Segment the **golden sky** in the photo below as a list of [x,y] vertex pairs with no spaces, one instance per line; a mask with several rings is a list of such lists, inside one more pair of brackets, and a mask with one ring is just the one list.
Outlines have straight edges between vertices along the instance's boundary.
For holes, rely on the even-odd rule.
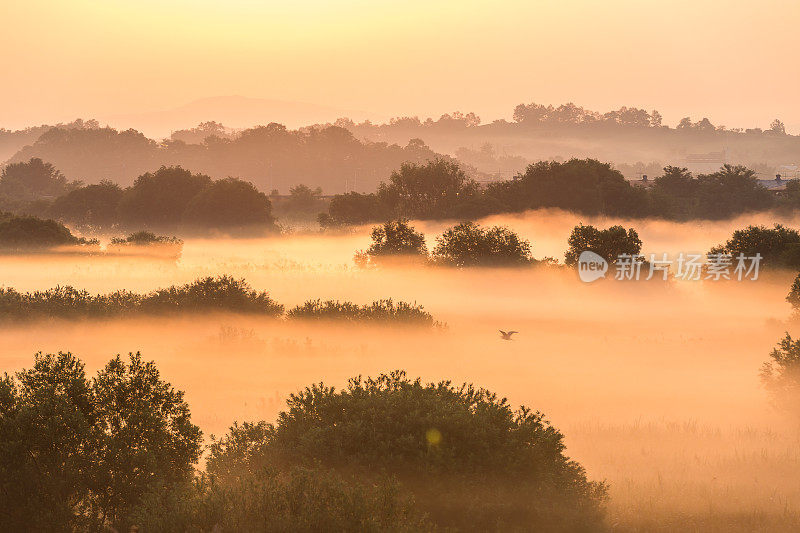
[[660,109],[670,124],[689,114],[696,120],[707,115],[716,125],[767,127],[772,118],[781,117],[792,132],[800,132],[800,66],[800,3],[796,0],[664,0],[539,0],[498,2],[391,0],[296,1],[212,0],[3,0],[0,4],[0,64],[4,76],[0,88],[0,128],[171,108],[209,96],[234,95],[311,103],[369,112],[377,118],[411,114],[426,116],[456,110],[477,112],[485,121],[510,116],[515,104],[532,101],[557,104],[569,101],[601,111],[624,105]]

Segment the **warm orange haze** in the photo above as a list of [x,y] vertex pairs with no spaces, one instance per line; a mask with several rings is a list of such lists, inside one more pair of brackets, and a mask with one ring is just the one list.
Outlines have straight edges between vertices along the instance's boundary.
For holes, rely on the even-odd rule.
[[[364,2],[359,0],[286,2],[239,0],[230,1],[112,2],[38,0],[6,3],[2,9],[5,30],[0,37],[4,70],[13,82],[0,87],[0,120],[7,129],[90,116],[117,127],[136,127],[153,136],[167,135],[171,130],[192,126],[201,120],[216,120],[240,128],[271,119],[293,127],[343,117],[378,120],[407,115],[437,116],[455,110],[474,111],[486,121],[510,117],[510,107],[524,100],[556,105],[570,100],[598,110],[615,109],[623,105],[660,109],[670,125],[687,116],[733,127],[765,127],[777,115],[795,132],[800,128],[800,110],[794,93],[800,77],[794,63],[800,7],[795,2],[734,0],[729,2],[677,0],[668,4],[625,0],[598,3],[586,0],[481,2]],[[203,98],[230,95],[314,104],[325,107],[312,112],[273,107],[275,115],[252,121],[215,112],[189,115],[187,123],[169,114],[161,121],[147,113],[173,109]]]
[[0,84],[0,532],[433,532],[792,532],[800,530],[800,115],[795,53],[800,7],[793,2],[436,2],[79,1],[67,3],[38,0],[1,7],[4,84]]

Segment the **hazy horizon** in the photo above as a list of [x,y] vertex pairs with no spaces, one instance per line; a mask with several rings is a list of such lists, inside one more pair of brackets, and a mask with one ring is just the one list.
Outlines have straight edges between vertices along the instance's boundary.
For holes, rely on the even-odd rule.
[[[571,101],[592,109],[607,110],[628,106],[659,110],[671,126],[686,116],[732,127],[766,127],[773,118],[781,118],[791,133],[800,130],[800,109],[794,97],[800,74],[790,67],[800,6],[774,0],[754,6],[747,2],[673,2],[666,8],[624,0],[598,5],[589,2],[478,4],[386,2],[378,6],[354,0],[333,4],[315,1],[286,5],[240,0],[224,4],[178,1],[166,6],[151,2],[98,5],[84,0],[64,5],[45,0],[5,6],[5,28],[0,45],[17,53],[5,56],[5,69],[15,80],[0,87],[0,127],[13,128],[91,117],[124,128],[114,117],[147,114],[181,107],[202,99],[231,95],[312,105],[333,110],[356,110],[374,121],[401,115],[433,116],[457,110],[476,113],[486,122],[510,116],[516,104],[533,101],[555,105]],[[185,127],[191,124],[163,124],[163,129]],[[319,121],[331,119],[320,111]]]

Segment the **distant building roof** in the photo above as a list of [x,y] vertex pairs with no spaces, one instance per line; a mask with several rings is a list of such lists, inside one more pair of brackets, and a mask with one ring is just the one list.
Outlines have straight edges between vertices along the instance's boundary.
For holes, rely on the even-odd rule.
[[779,191],[786,190],[786,183],[791,180],[779,179],[766,180],[764,179],[758,179],[757,181],[759,185],[771,191]]

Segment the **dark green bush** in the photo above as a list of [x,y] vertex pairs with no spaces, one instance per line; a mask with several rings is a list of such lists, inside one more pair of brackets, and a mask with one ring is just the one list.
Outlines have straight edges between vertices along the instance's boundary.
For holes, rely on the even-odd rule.
[[0,531],[97,531],[120,530],[130,524],[129,513],[156,485],[170,489],[189,483],[201,450],[202,434],[191,422],[189,409],[181,393],[162,380],[154,364],[142,361],[139,354],[131,354],[127,363],[117,355],[90,381],[85,375],[83,363],[69,353],[36,355],[33,368],[0,379]]
[[764,226],[748,226],[747,228],[734,231],[730,239],[725,243],[711,249],[709,254],[729,254],[735,258],[741,253],[746,257],[754,257],[758,252],[762,258],[760,266],[765,267],[800,269],[800,232],[776,223],[772,229]]
[[621,254],[636,255],[640,253],[642,244],[637,232],[631,228],[626,230],[623,226],[617,225],[602,230],[590,225],[579,224],[575,226],[568,240],[568,250],[565,257],[565,264],[570,265],[576,265],[581,253],[585,251],[593,251],[610,263],[615,263]]
[[128,237],[115,237],[111,239],[111,244],[116,245],[126,245],[143,246],[155,244],[182,245],[183,241],[176,237],[158,236],[150,231],[141,231],[130,234]]
[[53,248],[61,246],[80,245],[96,245],[97,241],[76,237],[64,225],[52,220],[46,220],[30,216],[18,216],[0,212],[0,250],[13,251],[18,251]]
[[800,340],[796,341],[787,333],[770,354],[770,360],[763,365],[761,371],[761,380],[775,406],[776,407],[800,418]]
[[439,324],[434,320],[431,314],[425,311],[423,306],[404,302],[395,302],[391,299],[379,300],[367,305],[358,305],[351,302],[342,302],[331,300],[325,301],[317,300],[308,300],[303,304],[288,311],[287,318],[294,319],[336,320],[340,321],[389,323],[404,324],[420,326],[434,326]]
[[156,490],[147,495],[133,515],[133,521],[144,531],[212,531],[215,527],[224,532],[410,532],[427,531],[432,529],[413,506],[413,502],[400,494],[397,484],[386,481],[373,484],[365,484],[328,470],[294,467],[283,471],[264,469],[241,480],[220,480],[213,477],[201,477],[192,484],[183,486],[180,490],[168,489]]
[[234,426],[228,436],[212,445],[207,471],[226,479],[240,479],[265,467],[320,464],[345,472],[355,472],[368,481],[379,471],[398,476],[407,492],[414,495],[418,504],[438,525],[470,530],[492,530],[515,529],[557,531],[596,531],[602,528],[602,504],[606,490],[604,484],[587,481],[584,468],[564,455],[563,435],[538,413],[523,407],[514,412],[505,399],[471,385],[453,386],[450,382],[428,383],[409,379],[400,371],[372,379],[353,378],[341,392],[319,383],[289,397],[287,411],[280,413],[276,426],[266,424]]
[[283,306],[271,299],[267,292],[258,292],[254,290],[242,279],[237,280],[230,276],[224,276],[203,278],[182,286],[172,286],[168,288],[157,290],[149,294],[142,300],[141,308],[146,311],[160,312],[179,311],[208,311],[215,310],[262,314],[273,316],[280,316],[283,311]]
[[447,230],[436,239],[436,245],[432,254],[433,261],[440,265],[460,267],[478,266],[491,267],[520,266],[533,264],[530,242],[521,238],[508,228],[496,226],[487,229],[472,222],[465,222]]
[[791,304],[796,314],[800,312],[800,273],[795,278],[791,286],[790,291],[786,297],[786,301]]
[[358,251],[355,256],[356,263],[360,266],[365,266],[370,263],[377,263],[386,258],[396,258],[426,260],[428,255],[424,235],[418,232],[406,220],[388,221],[372,229],[371,235],[372,243],[365,252]]
[[108,317],[141,313],[156,313],[224,311],[259,314],[274,317],[281,316],[284,307],[270,298],[267,292],[256,292],[243,280],[238,280],[228,276],[202,278],[183,286],[173,286],[146,294],[138,294],[125,291],[119,291],[104,295],[93,295],[84,290],[78,290],[72,287],[58,287],[44,291],[20,293],[11,288],[0,288],[0,318],[20,320],[50,317],[67,318],[90,317]]
[[210,228],[224,230],[256,230],[260,232],[274,232],[278,231],[272,212],[272,207],[268,196],[261,192],[251,183],[233,177],[215,181],[197,194],[187,206],[183,214],[183,223],[189,227],[200,228]]

